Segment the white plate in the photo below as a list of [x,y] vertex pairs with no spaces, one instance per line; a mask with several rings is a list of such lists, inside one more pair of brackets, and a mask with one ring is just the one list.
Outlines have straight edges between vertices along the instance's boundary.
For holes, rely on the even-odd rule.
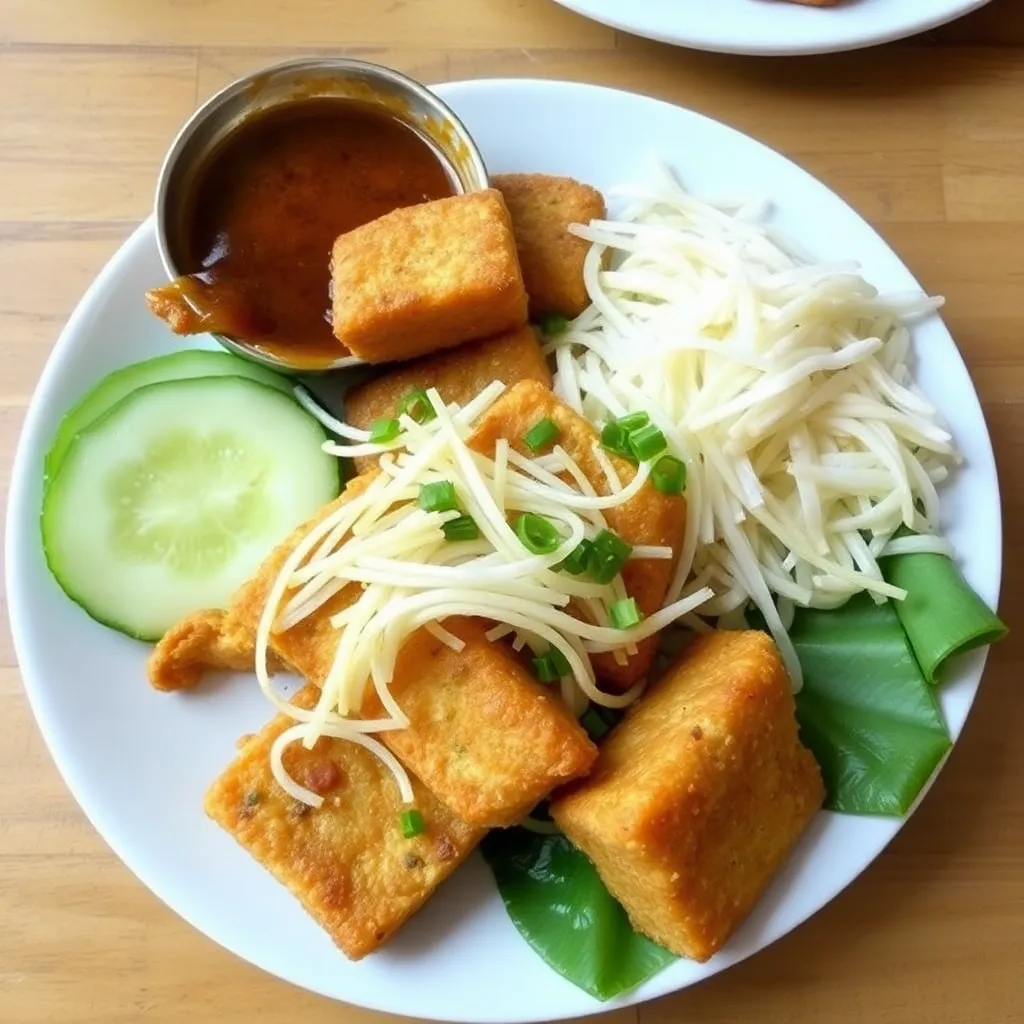
[[847,0],[838,7],[811,7],[775,0],[555,0],[562,5],[599,22],[644,37],[701,50],[752,55],[797,55],[846,51],[876,45],[924,32],[956,19],[984,6],[990,0]]
[[[98,276],[59,340],[31,404],[15,464],[7,533],[8,592],[13,633],[29,697],[49,748],[74,796],[113,849],[146,885],[187,921],[236,954],[302,987],[358,1005],[421,1017],[479,1022],[548,1020],[595,1012],[601,1005],[556,975],[533,953],[508,921],[485,864],[478,858],[467,864],[385,950],[357,964],[348,963],[294,900],[201,812],[201,799],[211,779],[232,759],[236,736],[260,726],[271,714],[252,681],[241,678],[181,695],[158,694],[144,680],[145,647],[94,623],[62,594],[44,567],[38,532],[42,457],[63,411],[104,373],[127,363],[181,346],[145,309],[142,291],[163,279],[151,221],[141,226]],[[437,89],[465,119],[493,171],[530,170],[574,175],[601,187],[644,177],[648,156],[658,152],[680,168],[688,185],[700,194],[768,193],[782,206],[779,223],[824,258],[859,258],[868,277],[886,290],[916,287],[910,273],[866,223],[833,194],[779,154],[705,117],[648,98],[583,85],[525,80],[450,84]],[[705,965],[680,961],[616,1006],[636,1002],[692,984],[761,949],[818,910],[870,864],[901,826],[899,821],[822,814],[748,922],[724,952]],[[945,528],[963,558],[967,577],[989,603],[997,600],[1001,565],[1000,502],[992,454],[979,404],[960,355],[942,323],[934,317],[915,332],[918,350],[927,353],[918,379],[947,414],[967,464],[944,496]],[[942,702],[953,736],[961,732],[986,656],[978,652],[942,691]]]

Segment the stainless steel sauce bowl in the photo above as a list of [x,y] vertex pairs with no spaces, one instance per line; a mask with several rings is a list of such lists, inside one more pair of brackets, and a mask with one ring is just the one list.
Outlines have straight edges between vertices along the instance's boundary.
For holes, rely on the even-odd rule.
[[[246,75],[227,86],[196,110],[178,134],[164,160],[157,184],[155,215],[160,257],[171,280],[187,272],[182,255],[187,252],[190,206],[199,173],[206,167],[210,155],[250,116],[277,107],[314,98],[347,98],[380,106],[418,133],[431,147],[446,170],[457,194],[488,188],[488,176],[482,156],[462,122],[444,102],[423,85],[392,69],[359,60],[339,57],[313,57],[286,62]],[[214,334],[222,345],[238,354],[285,372],[310,372],[309,367],[293,366],[279,354],[263,351],[239,339]],[[362,364],[350,354],[322,368],[326,370]]]

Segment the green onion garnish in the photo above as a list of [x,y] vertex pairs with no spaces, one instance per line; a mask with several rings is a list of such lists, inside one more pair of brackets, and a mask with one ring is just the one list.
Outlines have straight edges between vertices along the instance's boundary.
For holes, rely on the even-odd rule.
[[654,463],[651,474],[651,481],[655,489],[666,495],[678,495],[683,493],[685,489],[687,476],[685,463],[671,455],[664,455]]
[[416,809],[410,809],[400,812],[399,818],[401,830],[404,838],[409,839],[413,838],[421,834],[425,831],[425,824],[422,814]]
[[604,529],[595,537],[587,561],[588,574],[598,583],[610,583],[620,571],[632,552],[632,546],[611,531]]
[[559,428],[551,418],[543,418],[525,433],[523,439],[528,448],[535,454],[551,445],[559,437]]
[[628,435],[628,442],[634,456],[641,461],[649,460],[663,451],[667,446],[667,441],[664,434],[656,425],[650,423],[637,429],[630,431]]
[[571,675],[572,671],[568,661],[563,653],[557,647],[551,646],[545,654],[533,659],[533,664],[539,680],[544,683],[553,683],[565,676]]
[[522,543],[532,554],[547,554],[555,550],[561,542],[562,538],[555,526],[546,518],[537,514],[527,512],[519,516],[515,524],[515,532]]
[[601,446],[616,455],[635,461],[635,457],[629,443],[630,433],[619,422],[607,422],[601,430]]
[[592,740],[597,741],[601,739],[610,731],[611,727],[592,706],[583,715],[580,719],[580,723],[585,729]]
[[405,414],[418,423],[425,423],[436,418],[436,412],[424,388],[416,387],[407,394],[400,404],[398,410],[399,415]]
[[637,606],[635,598],[629,597],[614,601],[609,610],[611,622],[616,629],[627,629],[639,624],[642,618],[642,614]]
[[619,418],[616,422],[628,432],[635,430],[647,425],[650,420],[649,415],[643,411],[638,411]]
[[533,659],[533,665],[537,676],[540,682],[547,684],[554,683],[560,678],[549,652]]
[[447,541],[469,541],[478,539],[480,535],[479,527],[471,516],[464,514],[445,523],[441,526]]
[[560,564],[559,568],[564,570],[572,575],[577,576],[586,571],[589,553],[592,547],[592,543],[588,540],[584,539],[580,543]]
[[558,674],[559,678],[573,674],[567,658],[559,648],[552,646],[547,653],[551,660]]
[[550,314],[541,317],[538,322],[540,328],[542,333],[547,336],[554,336],[565,332],[568,328],[569,322],[566,317],[556,314]]
[[428,512],[442,512],[456,509],[458,504],[454,486],[452,482],[447,480],[443,480],[422,484],[420,488],[418,502],[420,508]]
[[382,418],[374,421],[370,427],[370,434],[369,439],[370,443],[386,443],[395,439],[399,434],[401,430],[400,425],[398,420],[394,418]]

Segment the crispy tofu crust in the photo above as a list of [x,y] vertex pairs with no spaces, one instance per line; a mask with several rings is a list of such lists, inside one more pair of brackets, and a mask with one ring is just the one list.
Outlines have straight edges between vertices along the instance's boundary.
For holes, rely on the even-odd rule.
[[[482,453],[492,454],[498,438],[507,438],[511,446],[522,454],[529,455],[523,439],[525,432],[543,417],[551,418],[560,429],[558,442],[575,461],[598,493],[605,494],[609,491],[605,475],[592,450],[600,438],[589,422],[556,397],[552,392],[530,380],[516,385],[500,398],[482,418],[467,443]],[[641,611],[647,616],[661,607],[670,584],[684,537],[686,521],[686,498],[663,495],[648,483],[633,499],[623,505],[605,512],[609,527],[633,545],[662,545],[671,547],[675,553],[673,560],[630,560],[623,569],[622,574],[627,593],[635,598]],[[592,657],[596,673],[603,682],[617,689],[625,690],[649,671],[657,649],[657,636],[638,644],[638,653],[620,666],[609,653]],[[627,483],[635,475],[635,467],[624,459],[609,455],[622,482]]]
[[[271,773],[269,754],[272,743],[294,720],[279,715],[245,745],[237,758],[214,783],[205,798],[205,811],[298,899],[349,959],[357,960],[384,944],[471,852],[485,833],[457,819],[414,778],[415,805],[424,818],[425,832],[410,840],[402,836],[398,816],[403,806],[393,776],[369,751],[343,740],[323,738],[309,751],[294,743],[285,751],[284,762],[290,775],[325,798],[318,810],[295,801],[278,786]],[[315,703],[318,691],[308,686],[294,701],[307,708]]]
[[401,208],[337,238],[332,252],[333,329],[336,337],[357,356],[370,364],[408,359],[507,331],[523,324],[527,318],[527,302],[508,211],[500,193],[491,189]]
[[[147,672],[150,683],[156,690],[169,691],[192,688],[198,684],[206,670],[252,671],[254,666],[254,636],[226,630],[226,613],[220,610],[201,610],[187,616],[174,625],[155,646],[147,662]],[[271,668],[278,667],[276,661]]]
[[704,961],[720,949],[753,907],[763,890],[823,801],[824,789],[819,768],[798,737],[794,702],[785,670],[773,642],[763,632],[719,632],[696,639],[661,681],[642,698],[606,740],[590,778],[572,786],[552,801],[550,814],[567,835],[592,861],[612,894],[622,903],[636,928],[675,953]]
[[[490,643],[483,635],[486,626],[476,619],[449,619],[443,624],[466,642],[464,651],[456,653],[423,630],[410,637],[399,656],[392,691],[411,722],[406,730],[382,733],[379,739],[461,819],[477,826],[508,826],[562,783],[587,773],[598,751],[562,704],[539,684],[504,643]],[[353,583],[292,629],[271,635],[273,653],[311,683],[321,686],[333,663],[339,635],[329,619],[357,598],[360,588]],[[269,592],[287,556],[315,522],[364,489],[377,474],[364,474],[350,482],[342,496],[297,530],[270,555],[255,578],[242,588],[228,610],[226,630],[236,643],[254,636]],[[363,710],[365,716],[375,717],[381,709],[373,700]]]
[[[378,377],[351,390],[345,398],[345,417],[352,425],[367,430],[376,419],[393,417],[400,402],[413,387],[436,388],[445,401],[465,404],[496,379],[509,386],[526,379],[534,380],[549,388],[551,384],[551,374],[537,337],[528,324],[494,337],[428,356],[390,368]],[[354,461],[360,473],[375,465],[375,458],[360,458]]]
[[494,176],[491,184],[502,193],[509,210],[528,299],[531,318],[551,314],[575,317],[585,309],[589,301],[583,278],[583,263],[590,244],[567,231],[569,225],[604,218],[606,214],[605,199],[597,189],[570,178],[539,174],[504,174]]
[[[401,761],[465,821],[475,825],[501,827],[514,824],[562,782],[582,776],[590,769],[599,753],[584,731],[568,713],[553,692],[541,686],[505,645],[488,641],[484,634],[489,624],[480,619],[448,618],[443,626],[466,644],[458,654],[425,630],[418,631],[405,643],[398,658],[391,690],[412,723],[408,729],[382,734],[382,739]],[[367,718],[381,712],[375,696],[364,710]]]

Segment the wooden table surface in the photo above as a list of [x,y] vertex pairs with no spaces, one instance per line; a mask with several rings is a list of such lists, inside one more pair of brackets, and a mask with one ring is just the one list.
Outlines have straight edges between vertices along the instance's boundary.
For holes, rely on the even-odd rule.
[[[677,50],[619,34],[542,0],[2,0],[0,6],[0,479],[5,492],[21,422],[36,380],[65,320],[97,271],[149,209],[157,167],[175,130],[200,100],[242,71],[305,52],[346,52],[391,64],[427,81],[519,75],[584,80],[650,93],[731,123],[793,157],[854,205],[895,246],[929,291],[948,296],[947,317],[982,397],[1001,471],[1007,541],[1002,613],[1013,625],[1024,583],[1024,3],[1004,0],[926,37],[863,53],[792,60],[734,58]],[[929,798],[887,852],[843,895],[796,932],[752,960],[680,995],[604,1017],[610,1023],[828,1024],[909,1022],[998,1024],[1024,1020],[1024,664],[1020,632],[995,651],[967,730]],[[243,963],[192,930],[149,893],[111,853],[64,789],[28,711],[6,625],[0,638],[0,1016],[5,1024],[36,1022],[246,1024],[251,1020],[369,1024],[386,1018],[303,993]]]

